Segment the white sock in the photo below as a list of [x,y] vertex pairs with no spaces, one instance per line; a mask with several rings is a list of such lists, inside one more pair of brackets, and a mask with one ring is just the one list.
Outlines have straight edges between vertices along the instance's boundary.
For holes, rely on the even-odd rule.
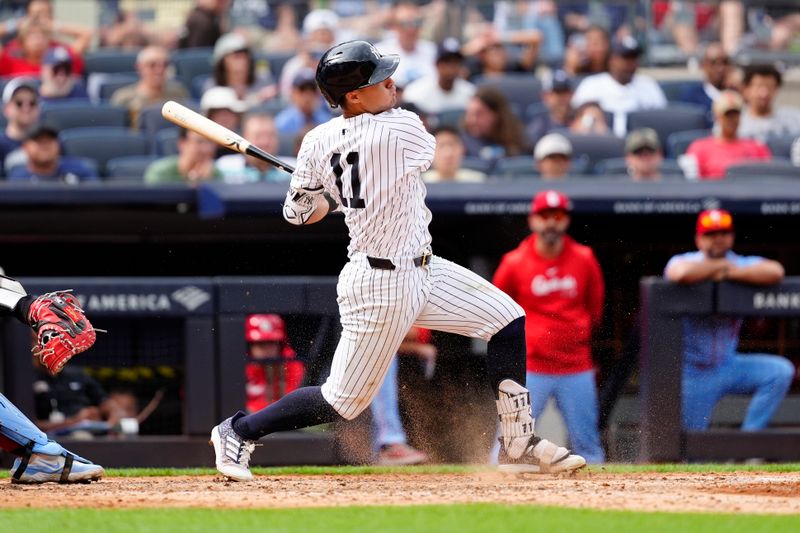
[[496,402],[500,422],[501,434],[506,452],[511,457],[515,459],[521,457],[528,445],[530,437],[534,435],[534,420],[531,413],[530,396],[529,392],[526,388],[512,380],[506,379],[499,384],[499,398]]

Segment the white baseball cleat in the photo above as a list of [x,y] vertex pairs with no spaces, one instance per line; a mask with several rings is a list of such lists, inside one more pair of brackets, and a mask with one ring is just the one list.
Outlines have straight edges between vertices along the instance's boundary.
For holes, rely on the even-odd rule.
[[235,481],[250,481],[254,478],[249,468],[250,457],[256,446],[255,442],[244,439],[235,432],[232,426],[233,417],[225,420],[212,429],[210,441],[214,448],[216,459],[216,468],[223,475]]
[[39,453],[32,453],[26,465],[20,470],[23,461],[20,457],[16,459],[10,471],[12,483],[27,484],[39,484],[48,482],[65,483],[87,483],[101,479],[105,473],[103,467],[89,462],[84,459],[71,454],[64,456],[47,455]]
[[502,437],[500,441],[500,452],[498,460],[498,469],[505,472],[528,473],[554,473],[571,472],[584,467],[587,463],[582,456],[572,453],[566,448],[557,445],[547,440],[532,435],[523,453],[517,458],[510,457],[506,451]]

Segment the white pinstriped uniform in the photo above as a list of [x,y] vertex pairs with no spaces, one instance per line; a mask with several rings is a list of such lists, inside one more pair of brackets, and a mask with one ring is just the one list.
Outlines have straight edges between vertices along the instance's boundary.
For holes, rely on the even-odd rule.
[[[478,275],[443,258],[433,256],[429,265],[415,267],[412,259],[430,251],[431,236],[428,230],[431,214],[425,204],[426,188],[419,175],[430,166],[436,143],[415,114],[401,109],[392,109],[376,115],[366,113],[350,118],[338,117],[317,127],[304,137],[291,187],[311,189],[322,187],[340,204],[350,236],[349,261],[342,270],[337,285],[338,302],[343,331],[333,359],[330,376],[322,387],[323,397],[345,418],[352,419],[369,405],[404,337],[413,325],[487,340],[511,321],[525,314],[511,298]],[[369,265],[367,256],[388,259],[396,266],[395,270],[376,269]]]

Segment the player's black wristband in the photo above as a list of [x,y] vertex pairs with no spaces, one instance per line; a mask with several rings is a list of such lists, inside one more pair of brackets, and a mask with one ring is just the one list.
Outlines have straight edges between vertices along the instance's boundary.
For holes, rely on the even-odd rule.
[[334,211],[339,207],[337,202],[335,200],[329,193],[325,192],[323,192],[323,196],[326,200],[328,202],[329,208],[329,212],[333,212]]
[[28,320],[27,318],[30,306],[37,297],[34,295],[27,295],[20,299],[12,312],[14,316],[24,324],[28,325]]

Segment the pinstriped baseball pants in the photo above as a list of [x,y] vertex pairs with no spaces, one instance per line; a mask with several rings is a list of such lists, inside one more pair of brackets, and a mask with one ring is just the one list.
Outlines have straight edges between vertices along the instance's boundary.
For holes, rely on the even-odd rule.
[[396,266],[395,270],[375,269],[369,266],[365,253],[355,253],[341,271],[337,288],[342,334],[333,358],[330,375],[322,387],[323,396],[341,416],[351,420],[368,407],[381,384],[389,366],[407,332],[414,326],[487,340],[512,321],[525,315],[524,310],[507,295],[480,276],[461,266],[434,255],[427,266],[415,267],[411,258],[389,258]]

